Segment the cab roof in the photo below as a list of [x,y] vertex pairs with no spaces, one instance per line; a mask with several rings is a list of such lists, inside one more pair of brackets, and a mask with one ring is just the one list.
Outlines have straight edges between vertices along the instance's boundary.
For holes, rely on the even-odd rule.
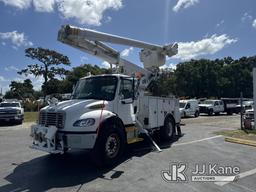
[[84,79],[92,77],[106,77],[110,76],[111,77],[115,77],[119,78],[122,77],[129,78],[130,76],[122,74],[103,74],[99,75],[92,75],[80,78],[83,79]]

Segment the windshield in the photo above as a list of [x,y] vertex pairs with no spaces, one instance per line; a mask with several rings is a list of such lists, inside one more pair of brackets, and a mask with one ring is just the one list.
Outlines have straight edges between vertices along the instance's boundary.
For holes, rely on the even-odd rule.
[[77,85],[74,92],[72,99],[88,99],[105,100],[110,101],[114,99],[116,90],[117,82],[117,77],[109,76],[101,76],[99,77],[94,77],[83,79],[80,80]]
[[253,105],[253,101],[243,101],[243,105],[248,106]]
[[19,104],[20,103],[0,103],[0,107],[20,107]]
[[213,104],[215,102],[210,100],[206,100],[201,103],[203,104]]
[[180,102],[179,105],[180,108],[184,108],[186,104],[185,102]]

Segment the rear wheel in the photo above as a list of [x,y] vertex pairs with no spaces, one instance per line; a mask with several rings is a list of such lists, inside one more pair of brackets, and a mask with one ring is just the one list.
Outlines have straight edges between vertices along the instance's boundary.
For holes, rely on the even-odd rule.
[[233,115],[233,111],[229,110],[227,111],[227,115]]
[[163,140],[168,141],[172,139],[173,139],[175,131],[175,123],[172,117],[168,116],[167,116],[165,120],[163,128],[162,126],[160,130],[160,135]]
[[196,111],[194,115],[194,117],[198,117],[199,115],[199,111]]
[[101,167],[104,166],[111,166],[117,163],[120,159],[123,154],[125,147],[126,143],[126,139],[124,131],[122,127],[121,123],[109,123],[102,127],[97,140],[91,156],[93,161],[96,165]]
[[208,111],[208,115],[211,116],[213,115],[213,109],[209,109]]

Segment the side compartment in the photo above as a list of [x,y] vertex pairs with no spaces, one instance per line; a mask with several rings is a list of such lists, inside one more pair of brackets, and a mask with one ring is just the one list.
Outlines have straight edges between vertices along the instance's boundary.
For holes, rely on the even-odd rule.
[[176,123],[180,123],[179,103],[178,99],[174,98],[157,97],[151,96],[145,96],[140,99],[139,104],[139,111],[138,118],[145,128],[148,129],[160,127],[164,125],[164,121],[167,114],[171,114],[174,118]]

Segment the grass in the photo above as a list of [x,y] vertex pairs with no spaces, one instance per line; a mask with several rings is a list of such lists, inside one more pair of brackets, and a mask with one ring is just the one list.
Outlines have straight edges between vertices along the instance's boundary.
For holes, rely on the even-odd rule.
[[25,112],[24,115],[24,122],[36,122],[38,117],[38,112]]
[[249,140],[256,141],[256,129],[252,130],[226,130],[215,132],[215,134],[219,135],[223,135],[229,137],[243,139]]

